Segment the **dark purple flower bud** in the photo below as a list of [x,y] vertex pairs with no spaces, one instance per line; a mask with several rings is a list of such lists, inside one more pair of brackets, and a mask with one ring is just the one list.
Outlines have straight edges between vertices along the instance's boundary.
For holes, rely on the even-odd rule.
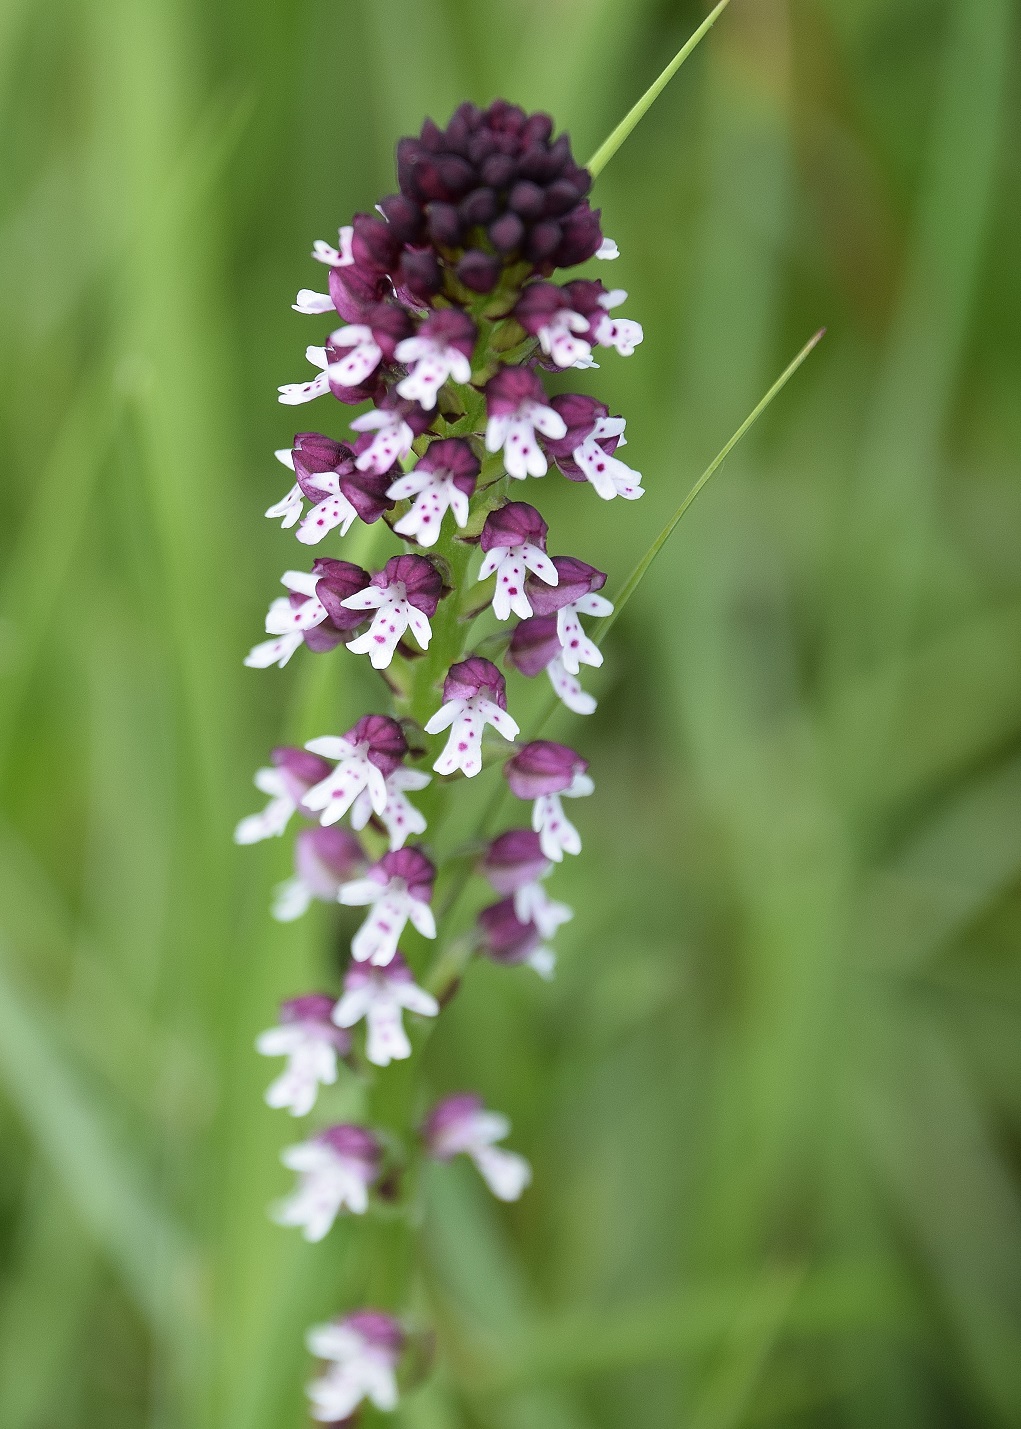
[[546,264],[553,254],[557,252],[563,240],[561,226],[553,219],[546,219],[534,225],[530,231],[525,247],[525,255],[532,264],[541,265]]
[[544,191],[539,185],[527,179],[520,179],[511,189],[507,199],[510,209],[524,219],[535,219],[542,215],[544,208]]
[[417,300],[426,302],[442,288],[442,270],[433,250],[407,247],[403,252],[399,261],[396,277],[398,297],[402,300],[408,295]]
[[484,1108],[484,1102],[480,1096],[470,1093],[457,1093],[444,1098],[433,1108],[423,1123],[421,1131],[428,1154],[435,1159],[443,1161],[452,1159],[461,1150],[460,1146],[449,1144],[456,1139],[450,1135],[461,1128],[465,1122],[473,1120]]
[[570,748],[552,741],[538,740],[530,743],[510,758],[504,765],[504,775],[512,792],[521,799],[530,800],[548,794],[558,793],[570,787],[577,775],[587,770],[588,762]]
[[481,464],[467,441],[460,438],[446,438],[433,441],[414,469],[421,472],[444,473],[450,475],[457,487],[470,497],[474,492],[475,484],[481,469]]
[[553,260],[557,267],[570,267],[581,263],[594,256],[603,241],[600,223],[600,210],[593,211],[587,202],[582,202],[562,219],[561,224],[563,238]]
[[540,933],[532,922],[522,923],[516,915],[513,896],[483,909],[478,916],[477,924],[481,934],[480,950],[492,960],[505,965],[516,965],[526,961],[541,943]]
[[402,244],[412,244],[420,239],[423,228],[423,220],[420,208],[403,194],[397,194],[384,197],[379,204],[396,239]]
[[527,543],[536,546],[542,551],[546,551],[547,524],[535,508],[525,502],[509,502],[488,515],[481,536],[481,550],[486,553],[497,547],[511,547]]
[[370,871],[369,875],[385,885],[392,879],[401,879],[412,897],[420,902],[431,903],[436,873],[435,867],[429,858],[417,847],[411,846],[387,853]]
[[[366,1182],[370,1183],[376,1179],[383,1154],[382,1146],[376,1137],[366,1128],[352,1124],[338,1124],[328,1127],[316,1134],[314,1140],[324,1144],[345,1160],[360,1162],[364,1165]],[[373,1312],[362,1312],[363,1316]]]
[[317,826],[300,830],[295,841],[295,865],[297,876],[314,896],[324,901],[335,901],[340,885],[361,876],[367,867],[368,860],[358,838],[349,830],[339,825]]
[[[345,733],[344,738],[354,746],[366,745],[368,759],[387,777],[399,767],[408,751],[408,746],[403,730],[396,720],[384,715],[372,714],[361,718],[354,727]],[[327,772],[332,771],[332,766],[327,765]]]
[[480,173],[485,185],[498,189],[506,187],[514,178],[517,173],[517,163],[511,155],[501,152],[496,152],[482,162]]
[[353,228],[352,250],[356,266],[369,269],[374,269],[380,273],[389,273],[397,259],[400,243],[398,236],[383,218],[357,213],[352,220]]
[[326,760],[303,749],[287,746],[279,746],[270,751],[272,763],[282,774],[288,795],[306,817],[318,817],[302,805],[302,799],[309,789],[327,777],[333,766]]
[[459,204],[458,210],[462,223],[467,227],[484,226],[495,219],[499,211],[499,201],[495,190],[485,186],[472,190]]
[[528,829],[512,829],[499,836],[490,843],[479,867],[497,893],[507,897],[515,893],[519,888],[542,879],[552,866],[551,861],[543,854],[538,833]]
[[520,248],[526,232],[522,219],[515,213],[506,213],[489,226],[488,235],[494,247],[500,252],[508,254]]
[[533,678],[545,670],[554,659],[561,655],[562,649],[557,628],[557,616],[553,615],[536,617],[520,621],[513,631],[506,658],[513,667],[528,678]]
[[528,368],[504,365],[486,385],[485,392],[488,417],[516,414],[523,401],[532,401],[547,406],[547,398],[541,382],[536,374]]
[[443,689],[443,703],[455,700],[468,700],[480,694],[494,702],[500,709],[506,710],[506,684],[503,676],[493,663],[481,656],[472,656],[451,666],[445,679]]
[[575,602],[585,595],[599,590],[605,585],[606,574],[584,562],[571,557],[552,557],[559,576],[559,584],[553,587],[530,575],[526,577],[525,590],[536,616],[547,616],[567,605]]
[[372,584],[382,589],[399,583],[403,584],[407,601],[430,617],[434,614],[443,592],[442,578],[436,566],[427,558],[419,555],[408,554],[391,558],[382,569],[372,577]]
[[[319,576],[315,590],[316,596],[328,612],[330,623],[337,632],[345,633],[354,629],[365,620],[365,613],[351,610],[342,605],[343,599],[368,586],[370,575],[360,567],[347,561],[322,557],[315,560],[312,571]],[[311,631],[305,631],[306,636],[317,633],[323,627],[316,627]]]
[[463,255],[457,266],[457,275],[460,281],[473,292],[484,294],[491,292],[499,278],[502,266],[500,260],[492,255],[477,249],[470,249]]
[[433,202],[428,205],[426,210],[428,234],[433,243],[441,247],[455,247],[459,242],[462,232],[462,221],[457,208],[452,203]]
[[545,194],[545,213],[548,218],[559,218],[574,208],[578,203],[581,197],[576,184],[565,178],[559,178],[546,187]]

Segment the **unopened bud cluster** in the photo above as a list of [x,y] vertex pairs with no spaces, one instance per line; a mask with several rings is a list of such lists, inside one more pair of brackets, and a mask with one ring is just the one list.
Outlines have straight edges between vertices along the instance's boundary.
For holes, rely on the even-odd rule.
[[[441,1012],[426,969],[405,956],[406,930],[437,939],[433,900],[438,870],[424,841],[428,827],[414,796],[432,782],[471,778],[499,758],[512,795],[530,805],[530,819],[490,840],[477,866],[497,897],[478,914],[471,946],[499,964],[528,964],[546,978],[554,972],[552,938],[573,911],[546,893],[546,875],[582,845],[562,801],[593,793],[585,759],[564,745],[540,739],[522,743],[504,672],[476,646],[502,653],[506,669],[531,679],[545,671],[558,698],[575,714],[591,714],[596,700],[581,686],[581,668],[603,662],[584,620],[611,614],[603,572],[572,555],[551,554],[548,523],[516,484],[555,470],[607,500],[642,496],[641,477],[619,459],[625,421],[589,395],[547,393],[543,374],[593,367],[600,347],[628,356],[643,337],[638,324],[614,315],[627,295],[590,278],[554,284],[554,270],[618,256],[587,199],[592,181],[547,117],[498,101],[485,110],[464,103],[443,131],[431,122],[397,145],[398,191],[339,231],[337,246],[318,240],[312,254],[326,269],[327,291],[301,290],[294,305],[330,330],[306,352],[315,376],[280,388],[280,402],[298,406],[328,395],[349,406],[371,404],[351,422],[347,440],[305,430],[279,456],[295,483],[267,513],[308,547],[382,520],[393,534],[394,553],[378,570],[319,554],[308,569],[287,570],[248,666],[284,666],[301,646],[320,654],[342,645],[381,673],[388,711],[366,714],[350,729],[309,739],[304,748],[278,747],[254,781],[269,803],[237,826],[240,844],[281,835],[297,815],[293,877],[276,889],[273,916],[289,922],[319,899],[363,910],[339,994],[309,993],[284,1003],[278,1025],[258,1038],[259,1052],[288,1059],[266,1100],[300,1118],[313,1110],[320,1087],[337,1081],[339,1060],[382,1067],[412,1054],[404,1017],[430,1019]],[[408,1149],[368,1126],[328,1125],[282,1155],[299,1184],[273,1216],[319,1241],[340,1213],[363,1215],[384,1186],[392,1199]],[[325,1423],[348,1421],[365,1399],[383,1410],[394,1408],[409,1329],[388,1312],[363,1309],[309,1332],[309,1348],[327,1367],[309,1388],[313,1417]],[[531,1179],[527,1161],[499,1146],[510,1126],[472,1093],[458,1093],[435,1104],[409,1139],[434,1160],[467,1154],[497,1197],[514,1200]],[[472,642],[476,623],[488,608],[497,630]]]

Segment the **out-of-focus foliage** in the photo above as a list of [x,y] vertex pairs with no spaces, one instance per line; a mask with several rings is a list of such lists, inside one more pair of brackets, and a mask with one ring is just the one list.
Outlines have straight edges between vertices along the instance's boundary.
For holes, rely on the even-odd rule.
[[[589,379],[629,416],[630,459],[647,477],[643,502],[608,504],[552,476],[542,490],[556,544],[609,569],[611,595],[704,465],[816,326],[829,337],[694,506],[608,641],[599,712],[584,728],[599,791],[577,811],[587,848],[555,886],[576,908],[552,989],[521,972],[476,966],[428,1047],[434,1089],[474,1085],[509,1114],[538,1177],[518,1208],[494,1207],[460,1165],[432,1177],[422,1312],[438,1323],[444,1369],[398,1412],[406,1429],[1015,1426],[1021,1419],[1021,977],[1021,575],[1018,17],[1012,0],[737,0],[600,179],[597,192],[646,344]],[[373,1294],[390,1225],[342,1227],[313,1249],[263,1219],[288,1180],[276,1158],[296,1128],[260,1103],[269,1068],[251,1050],[281,996],[333,981],[337,936],[327,911],[281,930],[267,919],[268,887],[286,872],[287,849],[235,850],[229,837],[269,743],[345,728],[372,701],[358,661],[300,653],[282,675],[240,667],[294,544],[260,514],[285,486],[271,454],[295,429],[273,388],[301,376],[311,324],[287,305],[315,276],[309,247],[391,188],[391,146],[423,117],[498,94],[553,111],[586,157],[705,14],[687,0],[56,0],[0,5],[0,449],[3,453],[0,612],[0,1424],[5,1429],[285,1429],[303,1423],[304,1326]],[[325,404],[309,418],[341,436],[344,413]]]

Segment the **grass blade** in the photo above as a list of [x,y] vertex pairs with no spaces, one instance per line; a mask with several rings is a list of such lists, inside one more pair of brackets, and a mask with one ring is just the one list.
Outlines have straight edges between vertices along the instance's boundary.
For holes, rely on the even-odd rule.
[[705,485],[822,339],[826,331],[824,327],[816,333],[793,360],[701,475],[664,527],[645,555],[632,572],[616,600],[614,612],[603,620],[595,637],[596,644],[601,645],[606,635],[635,591],[681,519]]
[[598,175],[622,145],[689,56],[712,27],[717,19],[727,7],[729,0],[720,0],[716,7],[697,29],[677,54],[593,155],[586,166],[594,177]]

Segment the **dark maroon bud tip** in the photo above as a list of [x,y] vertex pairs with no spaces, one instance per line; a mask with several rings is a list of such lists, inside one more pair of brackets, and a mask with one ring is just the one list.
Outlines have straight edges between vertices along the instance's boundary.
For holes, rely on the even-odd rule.
[[457,209],[453,204],[444,202],[435,202],[429,204],[426,210],[428,233],[433,242],[440,246],[451,247],[456,246],[462,234],[462,223]]
[[490,225],[488,232],[490,240],[499,251],[506,253],[512,252],[520,246],[525,233],[525,227],[520,217],[512,213],[507,213]]
[[458,210],[462,222],[468,227],[489,224],[498,214],[498,202],[496,193],[492,188],[482,187],[473,190],[461,201]]
[[442,270],[433,249],[414,249],[406,248],[402,254],[398,266],[398,283],[416,298],[426,301],[440,291],[442,284]]
[[529,234],[525,249],[526,257],[534,264],[544,263],[556,253],[562,242],[562,231],[559,223],[547,218],[534,226]]
[[515,183],[508,196],[509,207],[524,219],[535,219],[543,213],[545,200],[543,189],[526,178]]
[[499,259],[478,249],[467,250],[457,265],[457,277],[471,291],[486,295],[493,290],[500,276],[502,266]]

